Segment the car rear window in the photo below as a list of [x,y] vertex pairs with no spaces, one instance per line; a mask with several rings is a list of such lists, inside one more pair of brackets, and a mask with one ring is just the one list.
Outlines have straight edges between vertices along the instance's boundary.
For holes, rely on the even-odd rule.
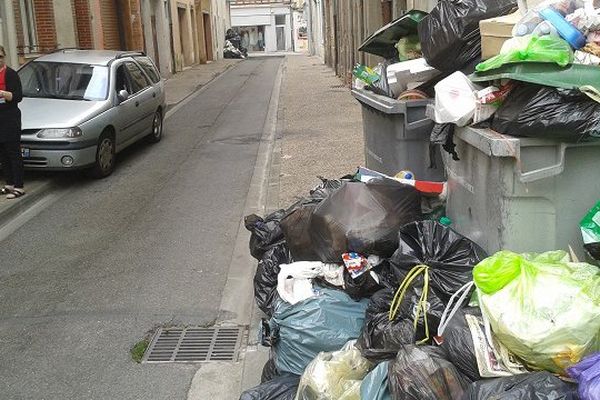
[[153,63],[149,57],[134,57],[134,58],[142,68],[149,77],[153,83],[157,83],[161,80],[159,72],[156,69]]

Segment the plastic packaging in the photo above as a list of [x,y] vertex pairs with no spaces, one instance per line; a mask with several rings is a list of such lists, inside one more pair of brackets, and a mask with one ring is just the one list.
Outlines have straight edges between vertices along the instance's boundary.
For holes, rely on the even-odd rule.
[[370,183],[348,182],[317,206],[311,217],[309,233],[312,239],[313,249],[322,262],[340,262],[342,254],[350,251],[365,254],[389,257],[398,246],[397,230],[403,225],[421,218],[421,198],[419,192],[413,187],[392,181]]
[[315,359],[308,365],[301,378],[297,394],[296,400],[360,400],[360,388],[362,380],[367,374],[371,366],[370,362],[361,356],[360,352],[354,347],[354,343],[350,342],[339,351],[319,353]]
[[293,305],[314,296],[317,292],[313,289],[312,280],[319,277],[331,285],[340,287],[344,285],[343,272],[343,267],[336,264],[327,264],[317,261],[300,261],[289,264],[281,264],[278,279],[277,291],[281,299]]
[[547,36],[560,37],[557,30],[556,29],[552,24],[547,21],[543,21],[535,28],[532,34],[535,36]]
[[568,254],[562,250],[540,254],[518,254],[502,250],[478,264],[473,271],[474,281],[478,289],[478,298],[483,314],[488,320],[497,339],[530,368],[560,373],[589,354],[600,349],[600,270],[591,264],[570,262]]
[[560,36],[566,40],[574,49],[579,49],[586,45],[586,38],[583,34],[567,21],[564,18],[561,14],[554,9],[549,7],[539,11],[540,16],[541,16],[555,27]]
[[429,65],[443,72],[453,72],[461,69],[481,56],[481,40],[478,23],[482,20],[508,14],[516,7],[516,0],[467,0],[461,1],[441,0],[428,15],[418,24],[418,31],[423,55]]
[[577,381],[579,385],[578,392],[581,400],[595,400],[600,399],[600,353],[596,353],[584,359],[579,363],[571,367],[567,371],[569,376]]
[[316,357],[319,352],[329,352],[339,350],[349,341],[358,337],[364,322],[365,311],[368,302],[365,300],[357,302],[352,299],[342,291],[324,288],[319,288],[319,295],[308,299],[295,305],[279,302],[276,307],[275,312],[269,324],[271,331],[269,340],[273,345],[274,352],[276,356],[276,366],[279,371],[300,375],[311,361]]
[[481,400],[500,399],[523,400],[539,400],[543,399],[562,400],[577,400],[576,388],[547,372],[536,372],[500,378],[481,380],[472,384],[463,398],[463,400]]
[[538,25],[544,21],[537,11],[533,10],[529,10],[513,28],[512,33],[513,37],[517,37],[529,35],[533,33]]
[[600,119],[596,117],[600,114],[600,104],[577,90],[565,90],[529,84],[519,84],[510,94],[494,115],[491,126],[496,132],[517,136],[535,137],[559,140],[569,142],[584,142],[600,137]]
[[584,246],[589,255],[596,260],[600,260],[600,202],[598,202],[581,221],[580,225]]
[[372,69],[366,66],[361,64],[357,64],[353,70],[353,75],[357,78],[361,80],[369,85],[373,84],[381,79],[381,76]]
[[360,391],[361,399],[367,400],[391,400],[391,396],[388,385],[388,375],[389,361],[384,361],[376,366],[363,380],[361,384]]
[[297,390],[300,378],[299,376],[288,374],[284,374],[281,376],[277,377],[254,388],[247,390],[241,394],[240,400],[294,400]]
[[573,61],[573,52],[570,45],[563,39],[549,35],[543,36],[533,36],[527,37],[526,43],[522,43],[519,39],[517,46],[505,50],[514,39],[511,39],[505,43],[499,55],[491,58],[477,65],[475,69],[479,72],[487,71],[498,68],[508,63],[525,62],[552,62],[564,67]]
[[285,243],[280,243],[267,251],[259,262],[254,277],[254,292],[255,300],[259,308],[268,316],[272,316],[275,303],[278,298],[277,290],[278,280],[278,275],[280,271],[280,265],[290,263],[292,259]]
[[412,345],[405,345],[400,350],[395,360],[389,365],[389,384],[392,400],[459,400],[470,384],[470,380],[459,372],[454,365],[445,359],[444,350],[430,346],[419,347]]

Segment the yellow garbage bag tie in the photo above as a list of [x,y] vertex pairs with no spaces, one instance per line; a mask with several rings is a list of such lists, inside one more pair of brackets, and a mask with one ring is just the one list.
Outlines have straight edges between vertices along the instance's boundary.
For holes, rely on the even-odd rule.
[[418,265],[411,269],[396,292],[390,307],[389,317],[389,321],[393,321],[396,317],[408,289],[416,278],[423,274],[423,285],[422,292],[415,309],[415,315],[413,323],[415,332],[416,332],[421,313],[423,314],[423,318],[425,330],[425,338],[417,342],[416,344],[422,344],[428,342],[430,337],[427,315],[427,309],[429,286],[429,267],[425,265]]

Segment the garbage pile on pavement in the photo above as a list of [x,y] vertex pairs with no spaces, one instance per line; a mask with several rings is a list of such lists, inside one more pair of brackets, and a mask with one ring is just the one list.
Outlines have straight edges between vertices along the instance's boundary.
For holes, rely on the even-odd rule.
[[242,39],[239,33],[236,30],[229,28],[226,33],[224,47],[224,52],[223,56],[227,59],[244,59],[248,57],[248,49],[242,46]]
[[267,316],[262,322],[261,343],[270,348],[270,360],[264,367],[261,385],[242,394],[241,400],[283,400],[374,399],[379,400],[600,399],[600,270],[595,264],[600,258],[600,225],[599,180],[583,176],[600,165],[593,139],[600,137],[600,58],[600,4],[595,0],[549,0],[530,6],[530,0],[441,0],[431,13],[413,10],[372,34],[358,49],[384,58],[376,68],[356,65],[353,95],[363,104],[366,168],[337,180],[325,180],[304,198],[265,217],[247,216],[246,227],[251,232],[250,251],[259,262],[254,281],[256,303]]
[[[476,243],[452,229],[451,221],[432,211],[426,198],[444,201],[446,185],[392,177],[361,167],[357,173],[337,180],[326,180],[290,207],[264,216],[247,216],[244,223],[251,233],[250,252],[259,261],[254,280],[255,301],[267,317],[262,320],[261,343],[270,348],[270,358],[263,369],[262,384],[241,394],[240,400],[276,400],[403,399],[426,400],[511,399],[515,400],[562,399],[600,399],[600,270],[595,265],[572,261],[565,251],[556,250],[540,254],[521,254],[504,250],[490,256]],[[582,223],[582,229],[596,229]]]

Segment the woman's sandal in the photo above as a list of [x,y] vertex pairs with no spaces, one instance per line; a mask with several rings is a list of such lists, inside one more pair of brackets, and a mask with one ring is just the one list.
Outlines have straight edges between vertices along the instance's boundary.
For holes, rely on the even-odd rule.
[[23,189],[19,188],[15,188],[5,197],[8,199],[15,199],[24,195],[25,195],[25,191]]

